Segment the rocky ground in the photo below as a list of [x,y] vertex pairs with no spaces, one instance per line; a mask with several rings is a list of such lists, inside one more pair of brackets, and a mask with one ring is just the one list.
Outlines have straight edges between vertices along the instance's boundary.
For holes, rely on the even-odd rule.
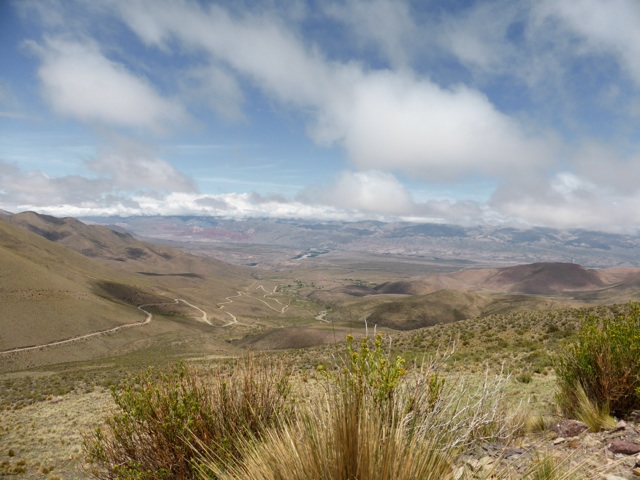
[[[595,433],[589,432],[586,425],[578,421],[562,419],[556,421],[552,427],[541,432],[520,437],[509,445],[486,443],[461,456],[456,467],[456,477],[461,479],[470,478],[480,479],[499,478],[518,478],[525,476],[533,464],[538,464],[546,459],[557,459],[556,465],[564,471],[573,471],[575,479],[622,480],[640,479],[640,411],[625,421],[619,421],[615,428]],[[89,479],[91,466],[85,463],[82,452],[82,433],[92,430],[115,406],[106,388],[88,393],[74,392],[16,409],[9,409],[0,413],[0,477],[20,479]]]
[[567,473],[572,472],[575,479],[622,480],[640,479],[640,410],[627,421],[619,421],[615,428],[595,433],[588,431],[587,425],[576,420],[559,419],[550,430],[521,437],[512,445],[486,443],[462,456],[456,472],[458,478],[501,478],[501,472],[509,471],[512,478],[520,478],[530,473],[531,465],[546,459],[554,459],[558,469]]

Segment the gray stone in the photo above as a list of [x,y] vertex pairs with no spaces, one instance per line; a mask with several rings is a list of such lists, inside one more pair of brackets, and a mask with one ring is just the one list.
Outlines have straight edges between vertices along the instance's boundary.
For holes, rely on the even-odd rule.
[[611,452],[620,454],[629,455],[634,455],[640,453],[640,444],[635,443],[623,440],[615,440],[610,443],[609,449]]
[[588,426],[584,423],[577,420],[563,419],[553,427],[553,431],[560,437],[573,437],[577,436],[588,429]]
[[607,474],[602,478],[605,480],[626,480],[625,478],[615,475],[611,474]]

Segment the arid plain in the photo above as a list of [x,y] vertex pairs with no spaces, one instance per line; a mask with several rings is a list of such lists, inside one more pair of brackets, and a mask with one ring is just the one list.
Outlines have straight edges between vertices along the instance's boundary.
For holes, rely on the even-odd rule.
[[[302,380],[313,376],[317,364],[331,361],[347,334],[362,335],[375,329],[390,339],[393,352],[415,361],[455,345],[446,366],[451,375],[481,375],[487,370],[509,374],[509,391],[514,403],[525,401],[542,414],[553,414],[553,353],[574,334],[583,313],[639,299],[640,271],[621,256],[616,267],[592,269],[561,261],[515,265],[522,252],[510,255],[444,256],[416,252],[380,250],[381,240],[357,249],[342,241],[300,239],[229,238],[228,227],[225,239],[180,238],[179,234],[144,240],[116,226],[89,225],[72,218],[61,219],[27,212],[0,216],[0,381],[2,385],[0,432],[0,474],[15,474],[22,478],[85,478],[87,472],[82,453],[82,434],[98,424],[113,406],[107,389],[128,375],[149,367],[164,368],[179,360],[207,364],[246,355],[248,351],[266,352],[287,360]],[[583,245],[574,246],[576,257],[591,253],[594,266],[603,261],[599,250]],[[416,232],[404,236],[404,246],[419,244]],[[443,243],[443,236],[434,235],[430,240]]]

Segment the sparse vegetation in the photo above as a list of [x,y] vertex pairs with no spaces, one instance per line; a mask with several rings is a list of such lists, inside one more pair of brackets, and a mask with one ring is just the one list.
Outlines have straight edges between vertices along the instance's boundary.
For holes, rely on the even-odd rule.
[[[561,383],[570,378],[598,377],[607,388],[594,388],[588,381],[559,402],[570,402],[572,415],[585,421],[593,432],[611,427],[615,405],[605,397],[623,386],[637,395],[622,395],[626,402],[638,396],[637,320],[637,306],[574,307],[625,300],[635,294],[636,272],[608,272],[603,275],[572,265],[553,264],[504,269],[499,276],[471,270],[447,277],[447,272],[481,265],[417,257],[360,254],[341,250],[313,251],[291,271],[291,248],[277,247],[260,257],[263,246],[216,244],[216,255],[260,266],[249,271],[143,243],[129,236],[85,226],[69,219],[50,221],[28,213],[22,220],[39,223],[45,240],[2,223],[3,319],[6,323],[0,362],[0,476],[67,478],[85,478],[90,470],[99,478],[221,477],[226,478],[344,478],[344,472],[354,478],[570,478],[576,464],[567,452],[573,449],[581,456],[587,439],[602,447],[609,432],[568,434],[555,443],[561,422],[553,398],[557,365]],[[235,373],[230,358],[242,355],[245,348],[272,350],[266,357],[284,362],[294,374],[266,365],[253,371],[260,379],[247,382],[246,367]],[[145,315],[136,306],[147,305],[155,317],[140,336],[136,329],[44,348],[52,340],[100,331],[119,323],[140,323]],[[380,338],[323,346],[362,328],[363,318],[385,333],[385,346]],[[601,370],[561,371],[571,353],[576,366],[595,366]],[[438,350],[454,342],[455,352],[439,357]],[[117,409],[96,429],[99,413]],[[278,264],[285,257],[287,268],[268,271],[265,266]],[[589,355],[580,356],[568,345],[582,345]],[[80,228],[85,235],[84,246],[71,234]],[[189,362],[176,370],[166,367],[181,359]],[[127,376],[154,364],[152,372]],[[86,453],[94,462],[81,471]],[[208,246],[196,245],[194,250],[212,253]],[[83,453],[79,431],[87,432]],[[606,447],[596,453],[604,465]],[[532,446],[531,438],[538,438],[545,447]],[[427,276],[437,271],[445,275],[435,280]],[[607,289],[577,291],[607,284]],[[32,344],[29,351],[10,350]],[[527,436],[509,442],[520,431]],[[527,295],[545,290],[549,295]],[[629,402],[622,410],[638,406]]]
[[558,403],[564,412],[575,417],[579,412],[578,406],[585,403],[579,400],[581,390],[597,410],[607,409],[614,415],[625,415],[640,407],[640,304],[632,303],[621,311],[607,316],[590,314],[586,316],[575,341],[571,342],[558,354],[556,368],[559,384]]
[[262,365],[256,369],[252,364],[202,377],[183,365],[171,375],[137,377],[120,390],[114,389],[113,396],[119,411],[85,440],[85,450],[97,467],[92,474],[99,478],[193,478],[195,468],[205,478],[279,479],[334,478],[374,479],[447,478],[459,453],[482,442],[507,439],[523,426],[515,419],[521,418],[508,411],[503,392],[503,377],[493,380],[488,376],[477,388],[456,380],[450,384],[440,376],[438,358],[408,372],[401,357],[392,358],[382,345],[382,335],[371,341],[363,338],[358,347],[352,337],[348,338],[345,353],[332,366],[320,368],[318,378],[321,388],[307,401],[293,402],[288,396],[288,377],[284,371]]
[[288,411],[289,375],[281,366],[250,358],[233,364],[227,364],[220,369],[205,375],[192,367],[180,364],[173,373],[156,375],[151,371],[133,378],[122,389],[112,388],[113,398],[119,410],[100,427],[86,437],[84,445],[87,454],[97,467],[91,472],[98,478],[112,479],[147,478],[193,478],[196,454],[192,446],[198,443],[215,446],[217,458],[222,462],[229,462],[238,455],[238,443],[244,438],[260,437],[270,427],[285,419]]

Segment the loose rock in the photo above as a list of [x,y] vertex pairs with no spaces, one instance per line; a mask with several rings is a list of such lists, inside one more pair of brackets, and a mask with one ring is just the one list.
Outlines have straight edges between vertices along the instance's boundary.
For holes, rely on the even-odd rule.
[[615,453],[627,455],[634,455],[640,453],[640,444],[623,440],[615,440],[610,443],[609,450]]
[[566,419],[562,419],[559,423],[555,425],[553,429],[558,437],[574,437],[587,430],[588,430],[588,426],[584,423],[577,420]]

